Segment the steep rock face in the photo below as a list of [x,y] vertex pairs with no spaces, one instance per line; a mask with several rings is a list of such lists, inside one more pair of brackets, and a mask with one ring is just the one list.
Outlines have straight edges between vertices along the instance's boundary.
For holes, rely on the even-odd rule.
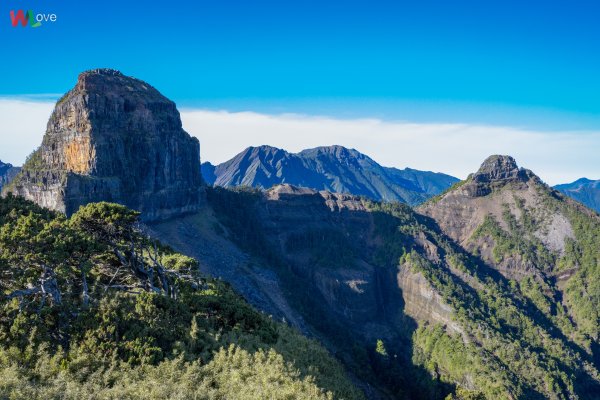
[[493,181],[508,180],[514,180],[518,179],[521,171],[513,157],[497,155],[492,155],[485,160],[478,171],[473,178],[474,181],[484,182],[489,183]]
[[586,178],[582,178],[570,184],[563,184],[553,187],[570,197],[580,202],[590,208],[600,213],[600,180],[591,180]]
[[[284,185],[274,187],[265,193],[264,206],[260,208],[265,231],[269,239],[273,242],[297,275],[307,280],[326,304],[333,317],[348,324],[362,336],[372,338],[390,329],[383,327],[397,319],[398,315],[383,317],[384,309],[380,296],[386,292],[397,301],[400,300],[390,287],[381,287],[379,280],[381,274],[366,256],[367,247],[372,221],[365,204],[358,197]],[[324,255],[326,246],[334,251]],[[400,312],[399,307],[394,312]],[[393,279],[386,279],[387,283]]]
[[230,160],[217,166],[207,163],[202,166],[203,175],[208,183],[223,187],[240,186],[249,186],[267,189],[278,184],[288,184],[320,190],[365,196],[376,200],[399,201],[413,205],[420,203],[428,198],[441,192],[458,180],[445,174],[406,169],[400,169],[383,167],[367,156],[353,149],[348,149],[341,146],[328,146],[304,150],[295,154],[269,146],[249,147]]
[[402,288],[402,293],[405,305],[404,312],[420,323],[426,322],[430,324],[440,324],[446,327],[447,330],[454,333],[463,334],[463,330],[457,322],[453,318],[454,311],[443,299],[441,295],[435,291],[425,277],[420,273],[412,271],[409,265],[404,265],[400,266],[397,276],[398,287]]
[[155,89],[146,83],[113,70],[101,69],[80,73],[76,86],[58,101],[50,119],[41,146],[25,164],[22,172],[15,180],[10,191],[34,201],[43,206],[70,214],[86,203],[103,200],[117,202],[142,212],[143,220],[161,219],[196,210],[201,200],[201,179],[198,140],[189,136],[182,128],[179,114],[174,103],[163,96]]
[[501,189],[507,185],[511,185],[516,188],[523,188],[527,187],[528,182],[533,179],[539,182],[539,179],[530,171],[518,167],[514,158],[507,156],[494,155],[487,158],[483,163],[477,172],[473,174],[463,189],[471,197],[478,197],[485,196],[491,193],[496,189]]
[[[248,258],[233,263],[230,256],[240,251],[228,250],[227,255],[217,254],[207,249],[222,246],[199,217],[187,217],[183,220],[150,225],[155,234],[175,247],[196,257],[214,273],[227,279],[252,302],[278,317],[283,317],[305,332],[310,333],[316,324],[344,327],[342,335],[370,345],[378,339],[389,339],[391,347],[413,321],[439,323],[456,332],[461,331],[452,318],[452,310],[421,275],[411,272],[403,272],[393,263],[384,267],[374,262],[373,252],[382,245],[375,230],[374,216],[369,207],[369,202],[357,196],[321,191],[284,184],[256,194],[254,211],[259,225],[252,228],[252,241],[263,236],[272,252],[283,257],[279,261],[290,268],[294,275],[274,275],[264,270],[265,264],[252,265]],[[301,311],[289,309],[298,298],[309,298],[315,304]],[[217,199],[218,205],[231,209],[240,205],[229,205],[227,200]],[[204,211],[205,218],[214,219],[216,212]],[[315,322],[315,315],[321,315],[320,321]],[[234,264],[237,271],[228,271]],[[231,240],[233,234],[225,234]]]
[[0,161],[0,191],[4,185],[5,186],[11,182],[21,169],[19,167],[15,167],[11,164]]

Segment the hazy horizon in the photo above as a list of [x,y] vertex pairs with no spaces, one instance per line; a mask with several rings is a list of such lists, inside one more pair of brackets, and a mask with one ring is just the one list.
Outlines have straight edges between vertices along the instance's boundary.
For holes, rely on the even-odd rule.
[[[507,154],[515,157],[520,166],[531,169],[550,185],[572,182],[582,177],[600,179],[600,165],[597,161],[596,149],[600,148],[600,131],[550,131],[477,123],[437,122],[415,122],[403,120],[386,120],[378,118],[348,118],[292,113],[268,114],[259,112],[200,109],[185,107],[180,110],[184,129],[201,141],[201,160],[217,164],[228,160],[249,146],[271,145],[292,152],[319,146],[340,145],[360,151],[384,166],[442,172],[463,179],[470,173],[475,171],[486,157],[492,154]],[[0,128],[0,160],[19,166],[41,142],[47,121],[54,106],[53,95],[40,95],[38,100],[29,96],[20,98],[10,97],[0,98],[0,118],[4,122]]]

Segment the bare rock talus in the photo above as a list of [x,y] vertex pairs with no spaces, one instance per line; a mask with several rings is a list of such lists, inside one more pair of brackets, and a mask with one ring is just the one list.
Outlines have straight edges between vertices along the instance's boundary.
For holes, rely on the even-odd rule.
[[202,197],[202,180],[200,170],[199,142],[183,130],[179,114],[174,103],[159,93],[155,88],[140,80],[126,76],[115,70],[98,69],[80,73],[76,86],[58,101],[50,119],[41,146],[27,161],[22,171],[10,187],[5,190],[32,200],[41,205],[70,215],[84,204],[97,201],[110,201],[120,203],[142,212],[142,219],[148,221],[162,219],[197,210]]

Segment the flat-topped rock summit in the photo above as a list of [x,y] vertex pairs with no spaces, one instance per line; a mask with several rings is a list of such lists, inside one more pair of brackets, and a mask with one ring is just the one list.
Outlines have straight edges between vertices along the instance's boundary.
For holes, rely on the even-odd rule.
[[482,164],[477,172],[471,175],[463,189],[472,197],[484,196],[489,194],[495,189],[501,188],[507,184],[524,185],[531,179],[540,180],[529,170],[519,167],[513,157],[505,155],[491,155]]
[[510,156],[498,155],[493,155],[485,159],[478,171],[474,174],[473,178],[475,181],[490,182],[494,180],[517,179],[519,178],[520,170],[514,158]]
[[176,105],[149,84],[111,69],[96,69],[81,73],[75,86],[58,101],[48,123],[41,147],[31,155],[18,176],[4,191],[20,195],[41,205],[70,215],[84,204],[97,201],[118,202],[141,212],[144,220],[157,220],[196,210],[201,200],[202,182],[200,168],[199,141],[184,131]]

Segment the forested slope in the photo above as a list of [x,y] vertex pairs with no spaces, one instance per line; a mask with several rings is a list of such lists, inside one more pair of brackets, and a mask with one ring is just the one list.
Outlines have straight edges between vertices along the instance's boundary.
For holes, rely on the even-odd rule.
[[138,227],[137,213],[118,205],[106,203],[88,204],[68,219],[23,200],[10,196],[0,201],[0,398],[133,399],[190,399],[338,398],[355,399],[364,397],[347,378],[341,366],[316,342],[254,310],[224,282],[202,276],[196,261],[146,237]]

